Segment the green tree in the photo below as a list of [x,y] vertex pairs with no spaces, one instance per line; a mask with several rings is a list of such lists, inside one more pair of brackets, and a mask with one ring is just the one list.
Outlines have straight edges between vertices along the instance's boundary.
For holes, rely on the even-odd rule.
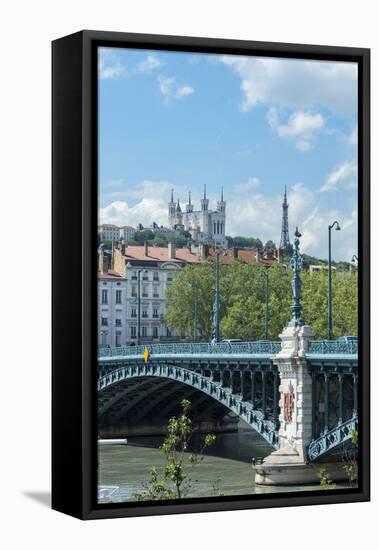
[[[358,288],[357,273],[341,272],[333,272],[332,279],[333,332],[334,337],[338,337],[344,335],[357,335],[358,317]],[[327,338],[328,332],[328,274],[327,269],[315,272],[302,272],[302,294],[303,316],[306,323],[312,326],[316,338]]]
[[336,489],[336,483],[334,483],[330,477],[330,475],[326,468],[327,467],[321,466],[323,467],[320,467],[318,475],[320,480],[320,484],[321,488],[326,489]]
[[[264,337],[265,321],[265,288],[264,267],[236,260],[221,267],[220,291],[221,297],[221,334],[222,338],[260,339]],[[210,340],[212,331],[212,322],[215,282],[215,260],[210,260],[201,264],[188,266],[179,273],[167,294],[168,306],[166,321],[169,328],[178,330],[188,337],[192,337],[196,304],[197,299],[197,334],[200,339]],[[356,335],[358,319],[358,298],[357,273],[334,272],[332,277],[333,301],[333,332],[335,337],[346,335]],[[312,326],[316,338],[327,338],[328,306],[328,275],[326,269],[315,272],[303,271],[301,275],[303,315],[304,321]],[[292,296],[291,286],[292,270],[286,271],[283,265],[273,265],[268,269],[269,339],[277,340],[279,335],[290,319]]]
[[167,290],[166,294],[168,306],[167,312],[165,318],[165,322],[170,329],[175,329],[188,337],[192,337],[196,311],[197,309],[197,334],[200,339],[210,340],[212,328],[212,312],[214,293],[213,294],[214,282],[214,269],[211,262],[205,262],[199,265],[189,265],[176,275],[174,282]]
[[351,434],[351,444],[346,446],[345,447],[343,453],[344,469],[348,477],[351,484],[354,485],[358,480],[358,472],[359,474],[357,457],[358,449],[358,432],[352,429]]
[[189,415],[190,409],[190,401],[183,399],[181,402],[181,413],[176,417],[171,417],[168,424],[168,433],[163,443],[160,447],[166,458],[166,464],[160,476],[156,467],[152,467],[150,480],[145,486],[145,492],[134,492],[134,498],[139,501],[146,500],[164,500],[179,499],[185,497],[190,491],[192,484],[192,480],[190,476],[190,471],[204,459],[204,451],[214,443],[216,436],[212,434],[207,434],[203,440],[202,446],[199,452],[190,454],[188,461],[186,461],[186,455],[189,445],[189,441],[193,433],[192,422]]

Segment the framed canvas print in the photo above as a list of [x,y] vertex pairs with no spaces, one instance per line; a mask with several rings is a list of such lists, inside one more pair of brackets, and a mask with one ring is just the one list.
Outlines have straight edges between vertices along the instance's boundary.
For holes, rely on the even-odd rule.
[[369,500],[369,214],[369,49],[85,31],[53,41],[53,508],[83,519],[363,501]]

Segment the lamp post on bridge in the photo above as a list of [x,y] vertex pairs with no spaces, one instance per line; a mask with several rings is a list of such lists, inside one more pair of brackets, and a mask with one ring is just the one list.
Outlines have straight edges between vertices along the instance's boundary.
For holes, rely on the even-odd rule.
[[268,273],[268,267],[266,267],[263,272],[263,276],[265,280],[265,339],[268,340],[268,323],[269,315],[268,296],[269,292]]
[[197,336],[198,315],[198,289],[196,286],[194,290],[195,295],[194,306],[194,315],[193,334],[193,341],[196,342]]
[[221,252],[216,250],[216,246],[215,244],[216,264],[216,275],[215,296],[213,308],[213,317],[212,340],[213,343],[220,341],[220,257],[221,253],[226,256],[226,251],[224,250]]
[[296,226],[293,254],[290,263],[293,272],[293,276],[291,284],[292,285],[293,301],[291,306],[292,318],[289,323],[289,326],[296,326],[294,327],[305,325],[301,314],[302,312],[302,306],[300,301],[301,297],[301,288],[302,284],[300,276],[300,273],[303,266],[303,258],[299,250],[300,240],[301,234]]
[[331,230],[335,227],[336,232],[341,230],[338,221],[334,221],[331,225],[328,226],[328,340],[332,340],[332,275],[331,268],[332,270],[331,259]]

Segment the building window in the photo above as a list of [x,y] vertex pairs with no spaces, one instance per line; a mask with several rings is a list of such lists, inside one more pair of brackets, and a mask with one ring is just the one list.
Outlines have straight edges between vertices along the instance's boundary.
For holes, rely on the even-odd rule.
[[137,290],[135,285],[133,285],[131,289],[131,296],[133,297],[137,297]]
[[159,281],[159,274],[156,272],[154,272],[153,277],[153,281]]
[[122,322],[121,319],[116,319],[115,321],[115,325],[118,327],[121,327],[122,326]]
[[116,347],[120,347],[121,345],[121,333],[120,331],[116,331],[116,341],[115,343]]
[[107,346],[108,342],[108,333],[106,331],[102,331],[101,334],[101,344],[103,347]]
[[131,338],[134,339],[136,338],[136,328],[137,327],[133,326],[131,328]]
[[104,317],[102,317],[101,320],[101,325],[104,326],[108,326],[108,318]]
[[102,291],[102,295],[101,302],[103,304],[108,304],[108,291],[107,289],[103,289]]
[[136,308],[132,308],[131,311],[131,317],[135,317],[133,318],[137,317],[137,312]]
[[153,316],[154,318],[158,318],[158,308],[153,308]]
[[149,274],[143,274],[142,280],[147,281],[149,280],[148,275]]
[[142,293],[142,297],[148,297],[148,290],[146,285],[143,285]]
[[147,310],[143,310],[142,312],[142,316],[143,318],[147,318],[148,317],[148,313]]
[[155,291],[153,294],[154,299],[155,298],[159,298],[159,293]]
[[153,327],[153,336],[154,338],[158,338],[158,327]]
[[146,337],[145,338],[147,337],[147,328],[146,326],[142,326],[142,337]]
[[120,304],[122,303],[121,300],[121,295],[122,291],[120,290],[116,290],[116,304]]
[[171,337],[171,332],[169,328],[168,329],[167,327],[166,332],[167,337]]

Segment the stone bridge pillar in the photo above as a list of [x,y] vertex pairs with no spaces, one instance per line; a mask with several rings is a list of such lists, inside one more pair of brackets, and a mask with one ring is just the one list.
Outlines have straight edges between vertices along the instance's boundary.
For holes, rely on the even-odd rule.
[[277,365],[280,379],[279,391],[280,395],[279,406],[279,448],[263,460],[262,464],[255,465],[255,483],[262,485],[285,485],[309,483],[317,481],[317,473],[312,466],[307,464],[307,450],[312,438],[312,380],[305,356],[309,341],[313,336],[313,332],[310,326],[306,325],[296,326],[288,325],[279,336],[282,342],[282,349],[272,360]]
[[280,409],[279,420],[280,424],[279,431],[280,451],[286,451],[290,449],[297,455],[300,462],[307,462],[307,450],[312,438],[312,379],[305,355],[308,348],[308,342],[313,336],[313,331],[309,325],[287,326],[279,336],[282,341],[282,348],[272,361],[277,365],[280,378],[280,383],[279,387],[280,397],[279,405]]

